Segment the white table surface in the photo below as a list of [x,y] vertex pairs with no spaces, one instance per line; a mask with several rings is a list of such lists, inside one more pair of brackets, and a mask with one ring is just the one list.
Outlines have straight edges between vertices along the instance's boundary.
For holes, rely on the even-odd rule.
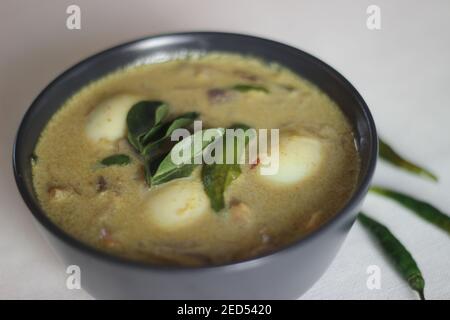
[[[93,53],[124,41],[147,35],[173,31],[206,30],[241,32],[267,37],[299,47],[326,61],[344,74],[357,88],[370,106],[381,134],[403,153],[420,163],[424,163],[441,177],[439,183],[434,184],[401,172],[381,163],[377,169],[375,182],[397,188],[428,200],[450,213],[450,207],[450,1],[394,1],[390,0],[304,1],[195,0],[185,1],[116,1],[54,0],[36,1],[0,0],[0,142],[3,149],[0,155],[0,299],[91,299],[84,290],[69,290],[65,288],[66,271],[34,225],[32,218],[17,192],[11,170],[11,152],[13,139],[20,120],[32,100],[49,81],[66,68]],[[324,276],[301,299],[415,299],[415,295],[391,267],[359,224],[355,224],[340,252]],[[394,203],[369,195],[363,208],[389,226],[414,255],[426,279],[426,296],[431,299],[450,299],[450,240],[447,234],[420,220]],[[66,30],[66,8],[71,3],[81,7],[81,30]],[[381,7],[381,30],[371,31],[366,28],[366,9],[371,3]],[[381,290],[369,290],[366,285],[368,265],[379,265],[381,272]]]

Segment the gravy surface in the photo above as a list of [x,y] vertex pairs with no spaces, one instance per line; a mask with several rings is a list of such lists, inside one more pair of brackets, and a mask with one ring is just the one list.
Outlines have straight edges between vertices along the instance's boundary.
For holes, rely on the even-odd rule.
[[[249,258],[278,249],[304,236],[319,227],[343,207],[353,193],[359,173],[359,161],[351,127],[337,105],[325,94],[312,84],[280,66],[265,63],[253,58],[224,54],[209,54],[201,57],[181,59],[162,63],[130,67],[114,73],[87,86],[68,100],[49,122],[42,133],[35,151],[37,158],[33,167],[33,183],[41,205],[52,221],[72,236],[103,251],[131,259],[155,264],[192,266],[222,264]],[[87,118],[102,101],[121,94],[138,96],[144,99],[166,101],[170,107],[170,117],[193,111],[199,112],[204,127],[228,127],[235,123],[243,123],[255,128],[280,128],[280,142],[292,136],[313,138],[322,144],[322,160],[317,172],[295,183],[275,183],[262,179],[258,170],[249,165],[242,165],[242,174],[225,191],[226,208],[218,213],[207,207],[207,212],[191,223],[165,228],[154,218],[155,210],[169,211],[168,204],[183,196],[184,190],[190,190],[203,202],[205,197],[198,167],[190,177],[174,180],[149,189],[144,180],[141,162],[128,143],[125,137],[113,142],[105,140],[93,142],[85,132]],[[244,92],[233,91],[226,95],[214,95],[214,88],[228,88],[241,83],[257,84],[268,89],[268,93],[255,90]],[[130,165],[102,167],[98,166],[100,160],[115,153],[126,153],[133,159]]]

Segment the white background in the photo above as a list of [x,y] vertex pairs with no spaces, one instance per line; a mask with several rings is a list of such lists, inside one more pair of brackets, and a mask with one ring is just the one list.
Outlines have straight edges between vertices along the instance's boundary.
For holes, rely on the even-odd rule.
[[[33,224],[31,216],[19,196],[12,176],[11,153],[13,139],[21,117],[33,99],[45,85],[63,70],[85,57],[113,45],[141,36],[176,31],[210,30],[248,33],[274,39],[306,50],[335,67],[357,87],[371,108],[381,135],[404,154],[427,166],[439,175],[441,181],[435,184],[398,171],[383,163],[378,166],[374,182],[391,186],[428,200],[445,211],[450,212],[450,1],[395,1],[391,0],[317,1],[222,1],[218,0],[162,1],[34,1],[0,0],[0,134],[2,150],[0,156],[0,298],[41,299],[85,299],[91,297],[82,290],[66,290],[65,285],[65,270]],[[416,299],[415,295],[390,266],[360,225],[355,224],[339,254],[325,275],[301,299]],[[420,220],[394,203],[368,195],[364,209],[389,226],[414,255],[426,279],[426,296],[431,299],[450,299],[450,240],[448,234]],[[69,4],[77,4],[82,8],[82,30],[66,30],[66,9]],[[366,28],[366,9],[371,3],[381,7],[382,30],[371,31]],[[378,265],[381,269],[381,290],[369,290],[366,286],[368,265]]]

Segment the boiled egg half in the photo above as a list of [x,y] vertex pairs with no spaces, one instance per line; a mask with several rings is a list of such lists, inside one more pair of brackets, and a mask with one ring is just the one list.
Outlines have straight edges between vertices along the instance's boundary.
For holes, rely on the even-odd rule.
[[[323,144],[319,139],[311,137],[294,135],[280,137],[279,145],[278,156],[276,150],[271,150],[270,159],[261,155],[261,163],[258,167],[260,177],[264,180],[273,184],[286,185],[297,183],[310,176],[316,173],[322,162],[324,157],[324,151]],[[278,161],[278,166],[275,162]],[[270,166],[272,169],[268,170]]]
[[88,114],[86,124],[85,131],[89,139],[95,142],[102,141],[100,140],[112,141],[112,142],[124,137],[126,134],[126,121],[127,113],[134,104],[145,99],[141,96],[126,94],[121,94],[108,98],[99,104]]
[[180,179],[165,184],[152,191],[146,202],[144,210],[150,221],[161,229],[169,231],[186,227],[193,224],[204,216],[209,211],[210,205],[209,200],[204,191],[203,186],[200,181],[188,179]]

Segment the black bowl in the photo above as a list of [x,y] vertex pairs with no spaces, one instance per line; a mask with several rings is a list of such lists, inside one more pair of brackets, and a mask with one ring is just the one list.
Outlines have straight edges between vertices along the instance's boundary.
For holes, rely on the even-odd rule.
[[[34,101],[26,113],[19,128],[13,152],[14,174],[19,191],[30,210],[43,228],[50,241],[68,265],[78,265],[81,269],[81,285],[96,298],[179,298],[183,299],[244,298],[296,298],[306,291],[323,273],[332,261],[355,219],[362,201],[366,194],[375,168],[377,157],[377,138],[375,126],[367,105],[357,91],[342,75],[320,60],[298,49],[273,41],[246,35],[210,32],[189,32],[148,37],[117,46],[90,57],[64,72],[46,87]],[[281,64],[317,85],[337,103],[353,125],[356,143],[361,159],[361,170],[356,191],[343,209],[316,231],[304,238],[273,253],[248,260],[220,266],[193,268],[159,267],[130,261],[101,252],[71,237],[50,221],[40,207],[33,188],[30,159],[41,132],[51,117],[66,100],[88,83],[104,76],[124,66],[141,61],[147,62],[174,57],[181,53],[198,52],[228,52],[254,56],[267,61]]]

